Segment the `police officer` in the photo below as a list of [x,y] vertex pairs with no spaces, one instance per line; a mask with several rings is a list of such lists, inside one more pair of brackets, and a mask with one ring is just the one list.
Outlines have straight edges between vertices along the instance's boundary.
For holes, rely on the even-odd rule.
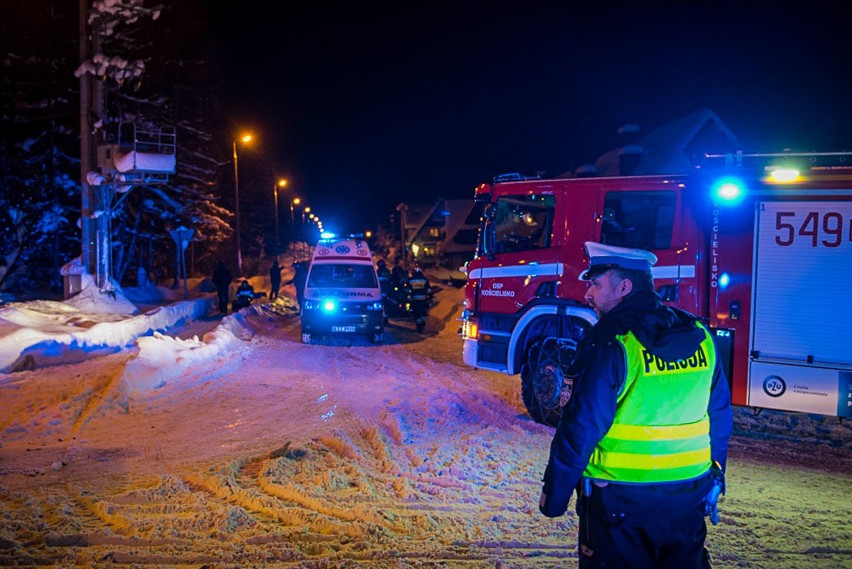
[[548,518],[565,514],[573,491],[577,490],[579,568],[650,568],[697,569],[710,566],[706,549],[705,498],[713,495],[714,483],[723,486],[728,443],[732,428],[730,392],[709,331],[692,314],[664,305],[654,290],[651,267],[658,259],[651,252],[587,242],[585,248],[591,264],[579,277],[589,283],[585,299],[601,318],[582,341],[571,371],[574,381],[572,396],[564,407],[553,439],[539,503],[540,511]]

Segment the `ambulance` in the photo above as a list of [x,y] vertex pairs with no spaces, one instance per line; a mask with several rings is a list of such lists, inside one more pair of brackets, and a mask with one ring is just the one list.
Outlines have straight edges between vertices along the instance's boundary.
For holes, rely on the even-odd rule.
[[384,329],[384,312],[380,287],[370,248],[365,240],[360,237],[321,239],[315,247],[305,286],[301,318],[302,343],[310,344],[317,336],[346,335],[359,335],[367,337],[372,343],[382,343]]

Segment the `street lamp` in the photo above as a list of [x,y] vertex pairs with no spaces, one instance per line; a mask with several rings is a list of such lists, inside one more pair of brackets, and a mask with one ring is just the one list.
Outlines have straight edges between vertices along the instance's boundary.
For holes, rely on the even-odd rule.
[[301,215],[301,223],[299,233],[301,241],[306,241],[307,235],[306,226],[305,228],[306,220],[306,214],[311,211],[311,207],[303,207]]
[[300,198],[296,197],[296,198],[292,199],[290,203],[291,225],[290,230],[291,228],[291,242],[295,240],[295,226],[294,205],[300,204],[301,202]]
[[[236,245],[237,267],[238,271],[242,276],[242,261],[241,252],[240,229],[240,210],[239,187],[238,167],[237,138],[233,142],[233,157],[234,169],[235,191],[235,225]],[[248,143],[253,138],[249,133],[243,136],[238,140],[244,143]]]
[[279,219],[278,194],[278,189],[279,187],[283,189],[287,184],[287,180],[282,178],[278,180],[273,189],[274,201],[275,236],[276,238],[276,255],[280,250],[280,242]]

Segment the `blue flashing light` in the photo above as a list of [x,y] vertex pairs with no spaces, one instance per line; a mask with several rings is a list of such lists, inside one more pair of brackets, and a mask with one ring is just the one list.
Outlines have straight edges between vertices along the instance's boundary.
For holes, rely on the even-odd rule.
[[718,279],[718,283],[721,290],[725,290],[730,284],[731,280],[729,273],[722,273]]
[[323,239],[332,239],[337,237],[336,233],[330,232],[322,232],[320,236]]
[[720,202],[724,203],[733,204],[739,202],[744,196],[746,192],[745,184],[739,178],[728,177],[717,180],[712,189],[714,197]]
[[322,310],[327,313],[331,313],[336,311],[338,306],[337,300],[332,298],[327,298],[322,300],[321,305]]

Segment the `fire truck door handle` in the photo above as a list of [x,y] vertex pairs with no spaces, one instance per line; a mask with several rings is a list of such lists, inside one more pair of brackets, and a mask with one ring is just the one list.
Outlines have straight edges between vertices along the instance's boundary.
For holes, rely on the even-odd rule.
[[731,301],[729,308],[729,316],[731,320],[738,320],[741,315],[741,306],[739,301]]

